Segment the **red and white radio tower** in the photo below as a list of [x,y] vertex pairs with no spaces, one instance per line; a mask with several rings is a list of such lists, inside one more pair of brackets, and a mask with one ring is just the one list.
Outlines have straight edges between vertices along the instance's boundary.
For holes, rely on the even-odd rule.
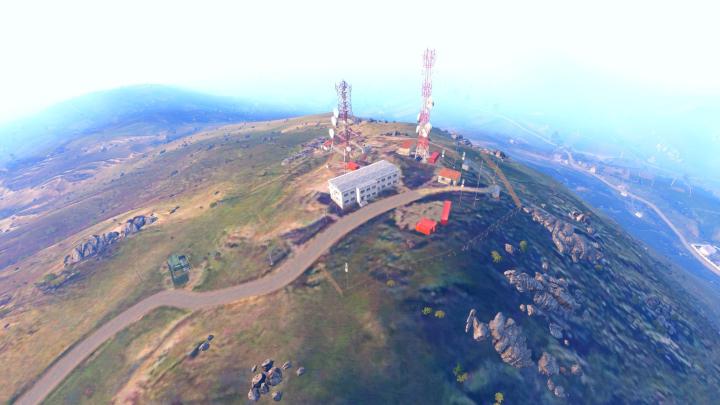
[[348,84],[345,80],[343,80],[335,85],[338,99],[338,115],[337,117],[340,125],[339,132],[340,140],[345,142],[345,148],[349,147],[349,143],[350,137],[355,134],[350,127],[351,122],[353,117],[352,112],[351,96],[352,86]]
[[436,57],[435,50],[429,48],[425,50],[423,60],[424,75],[422,87],[422,105],[421,110],[418,116],[418,125],[415,131],[419,134],[415,153],[416,160],[419,156],[425,162],[429,156],[429,136],[432,126],[430,123],[430,112],[434,104],[432,97],[432,84],[431,71]]

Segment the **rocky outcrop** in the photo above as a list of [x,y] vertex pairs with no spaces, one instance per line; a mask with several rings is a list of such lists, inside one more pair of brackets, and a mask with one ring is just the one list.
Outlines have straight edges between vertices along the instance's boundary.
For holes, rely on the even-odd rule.
[[94,235],[85,241],[77,245],[64,259],[64,265],[69,266],[95,256],[101,255],[105,251],[113,244],[124,238],[140,231],[143,227],[156,221],[157,217],[140,215],[129,219],[125,224],[121,232],[114,231],[98,235]]
[[138,232],[145,226],[151,224],[157,220],[157,217],[151,216],[139,215],[127,220],[122,232],[124,237],[127,237],[133,234]]
[[[282,383],[283,379],[282,369],[286,370],[292,367],[291,361],[286,361],[282,366],[282,368],[274,366],[274,360],[268,358],[261,363],[259,368],[260,372],[253,377],[251,381],[251,386],[248,395],[248,399],[254,402],[259,400],[262,395],[270,394],[271,388],[276,387]],[[282,391],[275,391],[270,396],[276,401],[280,401],[282,397]],[[300,367],[297,371],[298,376],[304,372],[304,368]],[[258,370],[258,366],[254,366],[250,369],[254,372]]]
[[554,356],[546,352],[544,352],[538,362],[538,370],[541,374],[550,377],[559,373],[559,367],[557,361]]
[[506,318],[500,311],[490,323],[489,321],[489,326],[493,339],[493,345],[495,349],[500,355],[503,361],[515,367],[519,368],[532,366],[531,353],[527,346],[525,337],[522,335],[522,331],[512,318]]
[[500,355],[503,361],[517,368],[528,367],[534,364],[531,359],[531,352],[528,348],[521,329],[512,318],[507,318],[501,313],[497,313],[494,319],[487,324],[480,322],[477,318],[475,308],[470,311],[466,321],[465,332],[469,333],[472,328],[473,334],[473,338],[477,341],[484,341],[488,336],[492,336],[492,342],[495,349]]
[[562,329],[559,325],[554,323],[550,323],[549,326],[549,331],[552,336],[557,339],[562,339],[563,335],[563,333]]
[[562,254],[569,255],[574,262],[585,260],[592,262],[598,262],[603,256],[600,250],[600,245],[586,236],[580,233],[574,225],[559,218],[538,207],[530,207],[525,211],[529,213],[534,221],[539,223],[547,229],[551,234],[552,240],[558,251]]
[[472,327],[473,333],[473,339],[477,341],[482,341],[490,336],[490,332],[489,328],[487,324],[479,321],[476,316],[476,312],[474,308],[470,312],[466,322],[465,332],[468,333]]
[[[509,270],[503,273],[508,281],[520,292],[534,292],[533,301],[538,308],[532,309],[533,314],[539,308],[548,312],[563,313],[568,313],[580,307],[578,301],[568,292],[569,284],[565,279],[557,278],[539,273],[535,273],[535,278],[526,273],[519,273],[515,270]],[[527,313],[530,314],[530,308]]]

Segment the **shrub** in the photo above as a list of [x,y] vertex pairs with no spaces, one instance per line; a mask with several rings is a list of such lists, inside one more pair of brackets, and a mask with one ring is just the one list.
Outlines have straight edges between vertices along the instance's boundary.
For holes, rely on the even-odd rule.
[[422,313],[422,314],[427,316],[428,315],[432,313],[432,308],[427,306],[423,308]]
[[519,243],[519,247],[521,251],[523,253],[527,251],[528,244],[526,240],[521,240]]
[[492,261],[495,263],[499,263],[502,261],[502,257],[498,251],[494,250],[491,253]]
[[435,316],[436,318],[443,319],[445,316],[446,315],[444,311],[440,310],[436,310],[438,311],[435,311]]

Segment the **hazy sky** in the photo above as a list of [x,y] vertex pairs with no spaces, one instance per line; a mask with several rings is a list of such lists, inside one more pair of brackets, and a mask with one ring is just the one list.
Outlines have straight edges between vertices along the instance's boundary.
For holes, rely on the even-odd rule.
[[657,1],[561,1],[416,1],[300,1],[5,1],[0,7],[0,122],[67,98],[95,90],[140,83],[174,84],[229,95],[318,98],[318,89],[329,87],[328,98],[332,99],[332,83],[342,77],[352,80],[358,93],[387,89],[388,82],[417,98],[420,54],[427,45],[438,48],[437,78],[448,83],[446,87],[500,85],[531,80],[539,67],[565,63],[620,80],[685,93],[719,94],[720,90],[719,7],[712,2],[678,1],[666,6]]

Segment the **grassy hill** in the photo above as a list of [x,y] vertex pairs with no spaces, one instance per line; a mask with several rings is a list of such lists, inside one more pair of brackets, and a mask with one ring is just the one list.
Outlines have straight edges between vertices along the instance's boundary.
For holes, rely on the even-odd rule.
[[[78,368],[50,397],[48,403],[94,403],[108,401],[230,403],[244,402],[252,376],[250,367],[268,357],[306,367],[306,375],[296,376],[293,368],[285,372],[284,400],[293,403],[493,403],[496,392],[504,393],[505,403],[711,403],[720,380],[718,324],[694,286],[694,280],[654,256],[614,224],[550,179],[512,161],[499,163],[527,207],[536,208],[577,228],[578,235],[597,243],[603,259],[575,259],[559,249],[552,233],[525,211],[519,211],[504,192],[499,200],[456,194],[431,197],[416,204],[452,199],[451,222],[430,237],[397,227],[393,211],[379,217],[347,236],[300,278],[280,292],[190,314],[168,311],[153,313],[114,338]],[[58,354],[119,311],[151,293],[172,287],[163,262],[170,253],[187,254],[193,267],[188,285],[179,288],[207,290],[238,283],[273,270],[266,260],[270,251],[285,244],[282,233],[308,224],[328,212],[317,197],[327,179],[341,172],[341,156],[314,151],[283,166],[282,161],[302,150],[307,142],[328,132],[326,115],[213,129],[149,148],[145,155],[115,165],[100,201],[112,201],[126,193],[148,194],[112,217],[122,219],[136,212],[155,212],[158,222],[78,268],[84,277],[51,295],[41,294],[31,283],[14,289],[10,303],[0,307],[7,327],[0,337],[0,362],[29,365],[0,370],[0,380],[8,382],[6,401],[33,380]],[[504,362],[488,340],[477,342],[464,329],[469,310],[474,308],[480,321],[489,322],[499,311],[519,324],[534,366],[518,369]],[[394,154],[395,146],[415,131],[410,124],[363,122],[357,126],[373,149],[363,160],[389,159],[404,168],[404,178],[418,187],[432,175],[409,173],[418,165]],[[559,280],[551,294],[573,301],[566,311],[542,307],[532,291],[519,291],[504,272],[509,270]],[[30,255],[20,266],[40,278],[75,239],[107,228],[112,220],[77,230],[57,246]],[[434,149],[446,148],[446,157],[439,165],[457,166],[459,152],[479,163],[479,151],[455,145],[445,132],[433,130]],[[557,398],[536,366],[544,352],[553,356],[563,370],[551,377],[554,385],[562,386],[568,398]],[[472,184],[491,184],[496,176],[484,169],[467,174]],[[208,334],[216,335],[210,349],[191,359],[187,354]],[[574,210],[590,213],[590,225],[573,222],[567,214]],[[519,305],[535,305],[543,314],[522,312]],[[551,335],[551,324],[562,328],[562,338]],[[89,193],[97,183],[80,183]],[[513,254],[505,252],[505,243],[514,246]],[[496,250],[502,259],[492,260]]]

